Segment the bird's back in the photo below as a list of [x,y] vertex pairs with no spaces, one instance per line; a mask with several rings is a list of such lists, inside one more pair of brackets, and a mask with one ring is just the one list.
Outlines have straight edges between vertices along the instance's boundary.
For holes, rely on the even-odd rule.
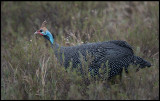
[[64,61],[65,59],[64,63],[65,67],[68,67],[69,66],[69,62],[72,61],[73,67],[76,67],[77,65],[77,64],[81,63],[80,58],[80,54],[82,54],[82,55],[86,61],[86,56],[88,52],[94,59],[92,64],[98,66],[96,65],[100,65],[102,63],[106,62],[107,60],[112,61],[110,60],[114,60],[128,56],[133,55],[133,51],[131,47],[124,41],[107,41],[109,42],[104,42],[92,43],[84,44],[76,46],[66,47],[64,47]]
[[64,52],[65,56],[72,58],[76,58],[79,56],[77,56],[80,52],[84,57],[86,54],[86,52],[90,53],[93,57],[94,55],[96,59],[97,56],[101,57],[105,57],[109,59],[114,59],[122,57],[128,55],[133,55],[133,51],[131,46],[124,41],[110,41],[106,42],[102,42],[92,43],[85,44],[74,46],[68,47],[64,47]]

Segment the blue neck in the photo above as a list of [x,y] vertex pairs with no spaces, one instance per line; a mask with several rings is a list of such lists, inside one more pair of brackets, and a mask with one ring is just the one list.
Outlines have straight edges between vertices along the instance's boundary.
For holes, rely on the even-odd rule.
[[50,41],[53,46],[54,39],[51,33],[47,30],[45,33],[45,35],[48,37],[44,37]]

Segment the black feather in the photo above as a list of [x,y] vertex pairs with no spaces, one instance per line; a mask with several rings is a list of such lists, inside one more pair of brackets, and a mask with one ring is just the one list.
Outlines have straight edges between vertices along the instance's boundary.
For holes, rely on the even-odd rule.
[[[101,68],[101,65],[107,62],[108,60],[108,66],[110,70],[109,73],[109,78],[111,78],[113,76],[121,74],[123,69],[124,68],[127,73],[128,71],[127,69],[130,64],[139,64],[143,67],[148,66],[150,66],[150,63],[142,59],[142,57],[139,61],[138,59],[134,54],[132,48],[127,42],[123,41],[110,41],[106,42],[103,42],[91,43],[74,46],[68,47],[64,47],[60,46],[56,43],[52,46],[55,52],[56,57],[59,59],[60,63],[64,65],[67,68],[69,65],[71,61],[74,69],[75,68],[82,65],[80,59],[80,53],[87,62],[86,55],[87,57],[87,52],[94,58],[90,64],[88,68],[89,72],[93,70],[95,72],[92,74],[96,75],[99,74],[99,68]],[[62,55],[63,53],[64,55],[64,60],[63,62]],[[103,67],[105,68],[108,67],[104,65]],[[82,73],[84,72],[82,71],[81,71]],[[136,61],[138,62],[135,62]]]

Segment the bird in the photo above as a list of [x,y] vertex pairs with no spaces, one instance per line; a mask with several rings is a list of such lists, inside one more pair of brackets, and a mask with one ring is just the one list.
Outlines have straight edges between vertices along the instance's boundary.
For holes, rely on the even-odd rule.
[[[87,60],[87,54],[90,54],[93,58],[91,62],[89,63],[88,67],[88,71],[92,73],[90,74],[94,76],[97,75],[99,75],[99,69],[102,68],[108,68],[109,72],[105,71],[105,73],[108,73],[108,79],[110,79],[115,76],[117,75],[121,75],[122,73],[123,68],[127,74],[129,65],[139,65],[138,69],[136,70],[138,71],[139,68],[150,67],[151,67],[151,63],[138,56],[135,55],[131,46],[126,41],[120,40],[113,40],[109,41],[101,42],[88,43],[74,46],[61,46],[53,40],[56,39],[46,27],[46,21],[44,21],[41,26],[39,30],[38,30],[33,34],[38,34],[42,36],[50,42],[53,49],[56,57],[62,65],[66,68],[70,66],[70,63],[72,63],[72,68],[78,68],[80,65],[80,70],[83,75],[82,64],[82,62],[80,58],[82,56],[86,62]],[[104,63],[108,62],[108,64],[106,64]],[[103,63],[104,65],[102,66]]]

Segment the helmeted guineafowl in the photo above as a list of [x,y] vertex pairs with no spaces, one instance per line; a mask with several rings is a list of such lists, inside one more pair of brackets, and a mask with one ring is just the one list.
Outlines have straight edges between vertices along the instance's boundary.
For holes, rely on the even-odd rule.
[[[35,34],[39,34],[43,36],[50,41],[52,47],[56,56],[61,64],[63,64],[66,69],[69,65],[71,61],[72,63],[72,67],[74,68],[80,65],[81,67],[80,54],[84,57],[85,61],[86,60],[86,56],[88,52],[94,58],[90,64],[88,68],[89,72],[93,70],[94,75],[100,74],[98,73],[99,69],[103,63],[104,64],[108,61],[108,66],[110,70],[108,73],[109,73],[108,77],[109,79],[114,76],[122,73],[123,67],[127,73],[128,72],[127,69],[130,64],[131,64],[139,65],[140,68],[147,67],[145,66],[150,67],[151,65],[151,64],[145,60],[137,56],[135,56],[131,46],[125,41],[119,41],[121,40],[115,41],[101,42],[84,44],[75,46],[67,47],[59,46],[55,41],[54,43],[54,38],[50,32],[49,32],[45,26],[45,23],[47,22],[43,22],[41,27],[40,30],[36,31]],[[106,65],[103,65],[104,69],[106,66]],[[64,55],[64,62],[63,59],[63,53]]]

